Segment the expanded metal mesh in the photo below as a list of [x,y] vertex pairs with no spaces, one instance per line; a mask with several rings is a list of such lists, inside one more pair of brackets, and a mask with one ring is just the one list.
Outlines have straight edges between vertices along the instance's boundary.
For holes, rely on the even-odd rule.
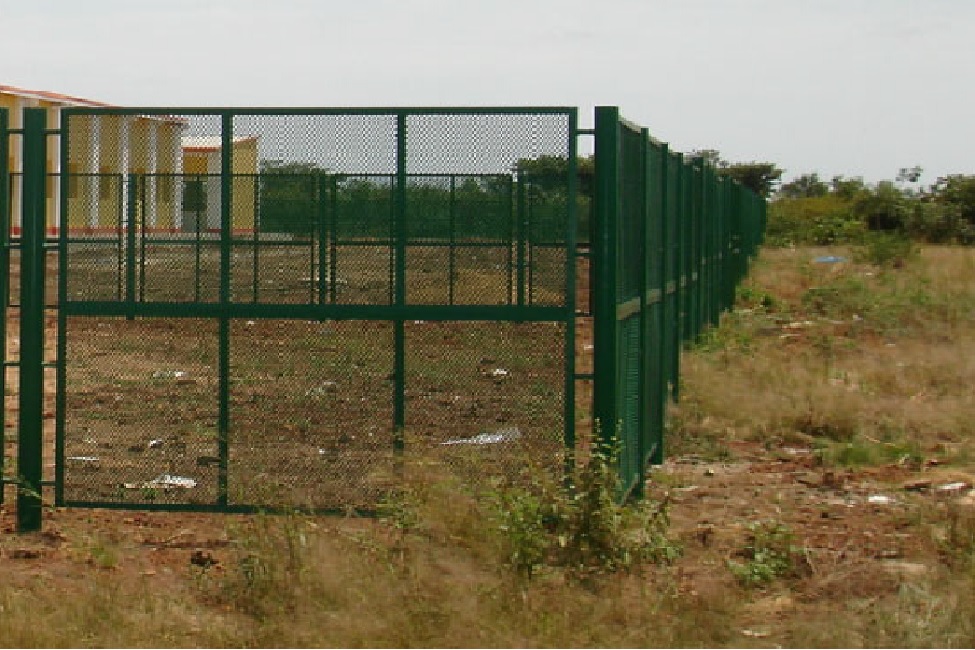
[[679,357],[682,341],[696,337],[707,322],[716,323],[721,310],[732,304],[735,286],[747,268],[747,258],[755,252],[764,226],[765,207],[761,199],[728,180],[720,179],[700,161],[687,161],[650,137],[648,132],[621,119],[616,107],[599,107],[596,114],[596,165],[597,207],[593,232],[595,284],[603,293],[593,293],[595,334],[594,383],[594,414],[606,437],[615,436],[621,447],[620,469],[626,489],[641,490],[647,463],[663,461],[664,419],[668,394],[677,397],[679,382]]
[[[575,315],[568,274],[574,230],[570,153],[574,151],[569,110],[165,111],[66,109],[63,113],[63,157],[67,161],[59,238],[65,406],[58,414],[62,439],[63,503],[219,508],[258,507],[373,508],[395,485],[402,462],[421,458],[477,482],[492,474],[516,472],[529,459],[558,467],[571,423],[566,421],[567,330]],[[538,160],[562,160],[560,171],[538,171]]]

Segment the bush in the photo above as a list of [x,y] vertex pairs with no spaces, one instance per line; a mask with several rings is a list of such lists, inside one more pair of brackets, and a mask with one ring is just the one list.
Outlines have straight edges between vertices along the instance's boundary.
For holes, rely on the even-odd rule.
[[918,249],[910,238],[903,234],[894,232],[873,232],[868,235],[864,243],[857,252],[858,261],[869,263],[878,266],[899,268],[918,255]]
[[540,566],[564,568],[570,577],[586,580],[602,574],[634,569],[645,564],[668,562],[679,557],[680,549],[667,535],[669,521],[667,500],[620,504],[620,481],[617,469],[618,456],[614,448],[601,447],[596,449],[587,463],[576,471],[569,485],[565,486],[550,474],[533,471],[522,484],[501,486],[494,492],[492,501],[503,554],[507,564],[523,577],[530,578]]
[[835,194],[817,197],[789,199],[780,199],[770,204],[765,243],[774,246],[809,245],[829,245],[858,242],[865,231],[862,221],[851,213],[851,202]]
[[800,577],[809,570],[803,550],[793,544],[794,539],[792,531],[786,525],[773,521],[751,523],[745,548],[738,554],[745,558],[745,562],[728,561],[728,567],[741,585],[748,587],[757,587],[779,578]]

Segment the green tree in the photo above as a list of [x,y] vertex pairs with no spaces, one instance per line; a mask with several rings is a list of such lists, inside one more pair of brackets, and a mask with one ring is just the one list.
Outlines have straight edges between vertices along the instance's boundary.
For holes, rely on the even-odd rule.
[[827,195],[830,189],[829,185],[820,179],[816,172],[801,175],[788,183],[783,184],[779,190],[778,195],[783,198],[813,198]]
[[830,185],[830,192],[846,200],[853,200],[859,194],[865,190],[866,186],[862,177],[856,177],[848,178],[842,175],[837,175],[832,178]]
[[297,235],[307,235],[312,232],[318,212],[320,188],[319,180],[328,170],[313,163],[264,160],[260,167],[260,230],[266,232],[287,233]]
[[690,153],[688,157],[702,159],[704,163],[713,166],[718,174],[734,179],[763,198],[769,198],[775,190],[784,171],[772,162],[727,162],[716,149],[702,149]]
[[975,175],[962,175],[958,174],[939,178],[929,191],[930,198],[936,203],[947,206],[953,206],[958,210],[962,219],[975,227]]
[[853,203],[853,214],[864,222],[869,230],[878,231],[903,231],[909,212],[909,204],[908,197],[891,180],[880,181],[874,189],[862,191]]
[[[522,159],[517,162],[515,171],[527,177],[530,181],[547,189],[564,188],[568,171],[568,161],[566,157],[560,156],[543,155],[532,159]],[[595,176],[595,165],[594,156],[576,158],[577,189],[579,195],[590,199],[594,196]]]

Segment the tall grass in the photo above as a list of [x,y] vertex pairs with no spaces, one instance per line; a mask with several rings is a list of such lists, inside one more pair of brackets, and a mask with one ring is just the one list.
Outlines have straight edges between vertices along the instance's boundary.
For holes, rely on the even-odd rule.
[[[535,647],[904,646],[970,647],[975,644],[975,515],[963,502],[912,494],[872,476],[895,468],[897,478],[975,475],[975,353],[974,251],[954,248],[925,248],[896,265],[876,264],[845,249],[765,250],[741,290],[738,307],[683,356],[682,401],[670,414],[668,452],[675,461],[653,471],[647,502],[629,507],[615,503],[610,464],[588,464],[575,479],[576,493],[540,471],[494,483],[489,498],[464,489],[436,463],[410,465],[377,519],[317,518],[298,514],[250,517],[115,513],[49,512],[44,536],[0,535],[0,646],[150,646]],[[733,484],[693,463],[733,467],[749,478],[743,447],[754,461],[775,465],[794,447],[808,450],[806,465],[783,465],[771,485]],[[846,510],[850,490],[897,490],[899,506],[885,510]],[[850,476],[853,488],[836,483],[785,494],[796,471]],[[901,540],[896,558],[871,549],[877,538]],[[813,260],[824,252],[844,255],[848,262],[822,265]]]

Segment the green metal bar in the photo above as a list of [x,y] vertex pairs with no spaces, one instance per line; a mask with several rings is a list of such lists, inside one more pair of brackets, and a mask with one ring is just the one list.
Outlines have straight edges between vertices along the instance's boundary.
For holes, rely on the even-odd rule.
[[617,387],[618,346],[616,311],[616,296],[618,289],[618,239],[620,203],[619,175],[620,171],[620,117],[618,107],[601,106],[595,108],[595,203],[592,251],[594,286],[601,288],[595,293],[592,308],[593,314],[594,366],[593,405],[594,425],[603,442],[610,442],[615,437],[618,419],[617,406]]
[[667,380],[667,346],[670,339],[669,330],[667,286],[669,279],[669,263],[670,249],[668,235],[668,223],[670,216],[672,198],[669,193],[669,175],[670,153],[668,145],[661,143],[658,147],[659,172],[656,181],[659,185],[659,217],[655,233],[657,238],[656,248],[659,258],[656,262],[658,266],[658,290],[661,296],[660,304],[655,307],[654,315],[656,327],[653,354],[654,376],[650,397],[652,401],[653,415],[654,437],[662,442],[653,449],[650,458],[650,463],[661,464],[663,457],[663,447],[662,443],[666,406]]
[[563,441],[566,452],[566,477],[570,476],[575,463],[574,453],[576,445],[575,416],[576,347],[576,322],[575,318],[576,298],[576,270],[578,262],[575,256],[576,248],[575,244],[578,217],[576,209],[577,179],[577,162],[578,118],[576,110],[569,114],[568,135],[567,198],[567,207],[565,229],[565,292],[564,379]]
[[683,319],[683,292],[682,288],[685,248],[683,244],[682,223],[686,213],[686,205],[684,189],[684,173],[685,167],[682,153],[676,153],[674,159],[676,178],[676,184],[677,204],[675,212],[675,218],[672,224],[674,231],[671,235],[674,245],[674,270],[672,280],[674,284],[673,309],[673,335],[669,343],[670,349],[671,385],[671,400],[677,402],[679,398],[679,375],[681,344],[683,337],[682,327]]
[[138,298],[139,302],[144,301],[145,297],[146,248],[147,237],[146,220],[147,205],[146,200],[146,185],[148,178],[144,175],[136,175],[137,201],[137,211],[135,224],[137,229],[139,245],[138,270]]
[[62,307],[67,301],[67,282],[70,263],[68,256],[69,248],[67,244],[71,223],[71,215],[69,211],[69,167],[70,125],[68,120],[62,120],[60,138],[60,168],[61,177],[59,198],[61,219],[58,235],[57,269],[57,293],[58,297],[55,372],[55,455],[54,504],[59,508],[64,501],[65,475],[64,459],[65,455],[66,379],[67,339],[68,322]]
[[516,245],[517,217],[514,212],[514,196],[513,177],[504,175],[506,185],[504,213],[506,219],[505,228],[506,243],[505,248],[507,285],[506,290],[507,304],[511,305],[517,300],[514,296],[515,288],[515,256],[514,249]]
[[125,234],[126,238],[125,251],[125,301],[132,307],[136,302],[136,290],[137,284],[136,277],[137,269],[136,242],[138,202],[138,180],[136,174],[129,174],[126,178],[126,205]]
[[[220,282],[219,296],[221,306],[225,306],[231,302],[231,250],[232,224],[233,116],[229,113],[224,113],[221,117],[222,126],[221,167]],[[228,507],[230,407],[230,323],[225,310],[219,319],[218,367],[219,379],[218,432],[218,454],[219,458],[218,479],[218,506]]]
[[46,221],[46,130],[47,110],[39,108],[26,108],[23,113],[22,237],[21,264],[19,416],[18,451],[17,532],[38,531],[42,526],[42,511],[41,484],[43,477],[43,462],[44,333],[45,253],[43,249]]
[[107,176],[108,178],[117,179],[116,190],[116,222],[117,250],[116,254],[117,262],[117,299],[121,301],[126,294],[126,230],[125,226],[126,220],[127,206],[125,196],[125,177],[120,174]]
[[337,301],[337,285],[336,281],[337,273],[337,251],[338,229],[338,178],[334,176],[331,179],[331,202],[330,221],[331,225],[329,239],[329,302],[334,305]]
[[526,283],[525,268],[525,252],[527,225],[526,187],[527,179],[523,171],[517,170],[517,211],[516,215],[517,243],[516,275],[517,279],[517,303],[520,307],[525,304]]
[[[202,252],[202,226],[201,222],[203,201],[200,197],[195,203],[195,280],[195,301],[200,302],[202,292],[201,288],[202,276],[201,260]],[[197,174],[196,182],[201,189],[205,187],[203,177]],[[202,198],[202,190],[200,195]]]
[[252,244],[253,244],[252,281],[252,302],[259,302],[259,286],[260,264],[259,259],[261,222],[259,178],[256,178],[253,184],[253,200],[254,218]]
[[317,181],[317,198],[318,196],[316,226],[315,230],[318,246],[317,251],[318,259],[317,270],[318,276],[317,287],[319,304],[324,304],[328,285],[328,274],[326,266],[327,259],[328,219],[329,196],[328,189],[329,185],[328,178],[325,174],[321,174],[316,177]]
[[309,300],[310,304],[315,302],[315,293],[317,285],[316,276],[316,246],[315,237],[317,230],[317,224],[320,218],[320,206],[316,200],[317,186],[316,178],[313,174],[307,177],[309,195],[315,206],[314,215],[314,225],[309,230],[308,235],[308,276],[310,279],[308,283]]
[[[395,265],[394,302],[396,306],[403,307],[406,303],[406,270],[407,266],[406,253],[407,226],[406,221],[406,204],[407,122],[405,113],[398,113],[397,118],[397,168],[395,188],[394,214],[395,234]],[[404,435],[405,423],[405,322],[401,319],[397,319],[394,324],[394,406],[393,410],[394,450],[401,453],[405,447]]]
[[455,268],[456,261],[456,175],[451,173],[449,188],[449,243],[448,276],[448,304],[454,305]]
[[[174,302],[148,302],[135,305],[135,316],[141,318],[163,317],[202,318],[216,319],[224,315],[232,319],[259,319],[263,318],[317,320],[399,320],[533,322],[564,320],[564,306],[454,305],[407,305],[402,307],[379,304],[340,304],[252,303],[248,302],[223,305],[215,302],[198,303]],[[123,316],[133,312],[126,304],[118,301],[70,301],[61,307],[70,316]]]
[[0,507],[4,502],[4,477],[6,405],[5,395],[7,382],[6,378],[7,356],[7,321],[10,299],[10,212],[9,196],[11,177],[8,167],[9,155],[9,114],[7,110],[0,108],[0,295],[2,299],[0,306],[0,365]]
[[638,263],[640,268],[639,295],[636,299],[639,316],[638,358],[639,362],[638,388],[639,394],[639,423],[636,434],[637,448],[635,454],[638,460],[638,479],[633,487],[633,496],[638,498],[643,496],[649,448],[656,432],[652,428],[652,411],[648,397],[652,370],[650,351],[651,347],[649,322],[650,312],[647,300],[651,282],[650,273],[650,222],[652,217],[650,183],[650,152],[651,142],[649,130],[645,128],[641,130],[640,145],[640,191],[641,213],[638,225],[639,233],[628,233],[628,237],[639,237],[641,244],[639,252],[641,258],[630,263]]

